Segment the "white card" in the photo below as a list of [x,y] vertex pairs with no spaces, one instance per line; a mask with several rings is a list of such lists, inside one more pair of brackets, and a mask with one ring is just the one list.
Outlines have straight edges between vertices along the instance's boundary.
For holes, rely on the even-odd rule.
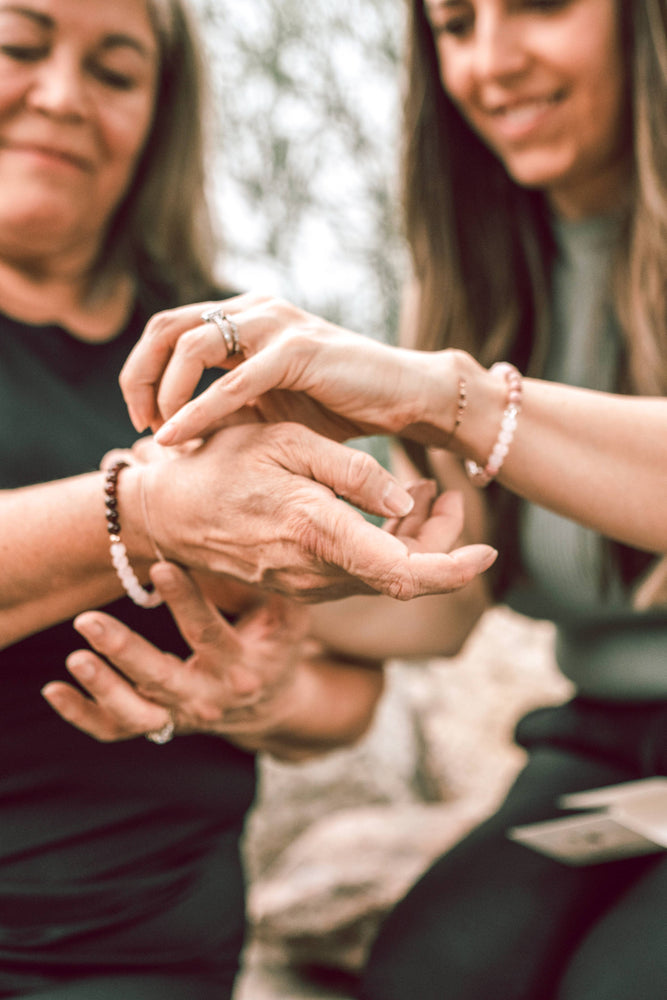
[[654,852],[660,849],[653,840],[648,839],[622,825],[608,815],[597,814],[583,817],[568,817],[546,822],[514,827],[507,832],[510,838],[567,864],[573,865],[591,864]]
[[562,796],[558,801],[561,808],[570,809],[585,809],[611,806],[657,793],[662,794],[667,794],[667,777],[656,776],[653,777]]
[[658,777],[564,796],[558,801],[562,808],[592,810],[584,814],[515,827],[507,830],[507,835],[513,840],[570,865],[592,864],[667,850],[667,779]]

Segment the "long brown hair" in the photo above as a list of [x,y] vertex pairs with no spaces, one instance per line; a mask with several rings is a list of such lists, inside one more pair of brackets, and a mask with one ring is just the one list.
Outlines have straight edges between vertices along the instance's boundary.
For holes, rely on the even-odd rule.
[[129,267],[138,280],[140,294],[149,308],[152,304],[163,305],[165,298],[175,303],[196,300],[208,296],[215,285],[215,258],[221,243],[212,223],[214,215],[208,204],[205,166],[207,153],[206,137],[214,131],[210,126],[211,106],[203,64],[202,45],[185,0],[145,0],[154,27],[159,48],[159,72],[154,117],[151,130],[131,188],[116,214],[109,231],[100,266],[107,274],[114,266],[125,271]]
[[[530,375],[541,372],[549,334],[548,297],[552,244],[542,195],[519,187],[464,121],[442,88],[434,42],[421,0],[410,0],[404,130],[404,202],[407,236],[421,293],[416,345],[427,350],[456,345],[468,350],[485,364],[501,358],[511,359]],[[636,391],[650,394],[667,392],[667,46],[667,0],[635,0],[619,4],[623,49],[627,59],[632,111],[633,174],[626,218],[618,245],[613,305],[626,342],[626,382]]]

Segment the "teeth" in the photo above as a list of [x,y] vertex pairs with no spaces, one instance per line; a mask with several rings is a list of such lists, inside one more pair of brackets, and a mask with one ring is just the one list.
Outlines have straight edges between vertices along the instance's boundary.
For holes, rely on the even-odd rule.
[[498,110],[497,114],[504,119],[512,124],[519,125],[527,123],[547,107],[551,106],[558,101],[556,97],[529,102],[515,107]]

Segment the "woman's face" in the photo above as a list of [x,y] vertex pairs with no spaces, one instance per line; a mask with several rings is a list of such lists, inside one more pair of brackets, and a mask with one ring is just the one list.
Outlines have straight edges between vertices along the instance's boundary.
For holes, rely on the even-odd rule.
[[0,0],[0,251],[34,254],[86,251],[94,253],[107,224],[130,185],[152,122],[158,74],[158,49],[145,0]]
[[464,117],[520,185],[545,189],[556,210],[575,217],[605,210],[616,204],[625,175],[628,155],[627,134],[626,74],[616,0],[424,0],[438,54],[442,85]]

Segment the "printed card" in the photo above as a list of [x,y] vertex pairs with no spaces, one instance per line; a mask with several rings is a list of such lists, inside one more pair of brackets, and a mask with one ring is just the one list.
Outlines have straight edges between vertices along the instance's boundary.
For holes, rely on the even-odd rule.
[[667,778],[657,777],[563,796],[559,801],[559,807],[567,809],[581,809],[585,813],[544,822],[513,827],[506,832],[511,839],[569,865],[593,864],[667,850]]

